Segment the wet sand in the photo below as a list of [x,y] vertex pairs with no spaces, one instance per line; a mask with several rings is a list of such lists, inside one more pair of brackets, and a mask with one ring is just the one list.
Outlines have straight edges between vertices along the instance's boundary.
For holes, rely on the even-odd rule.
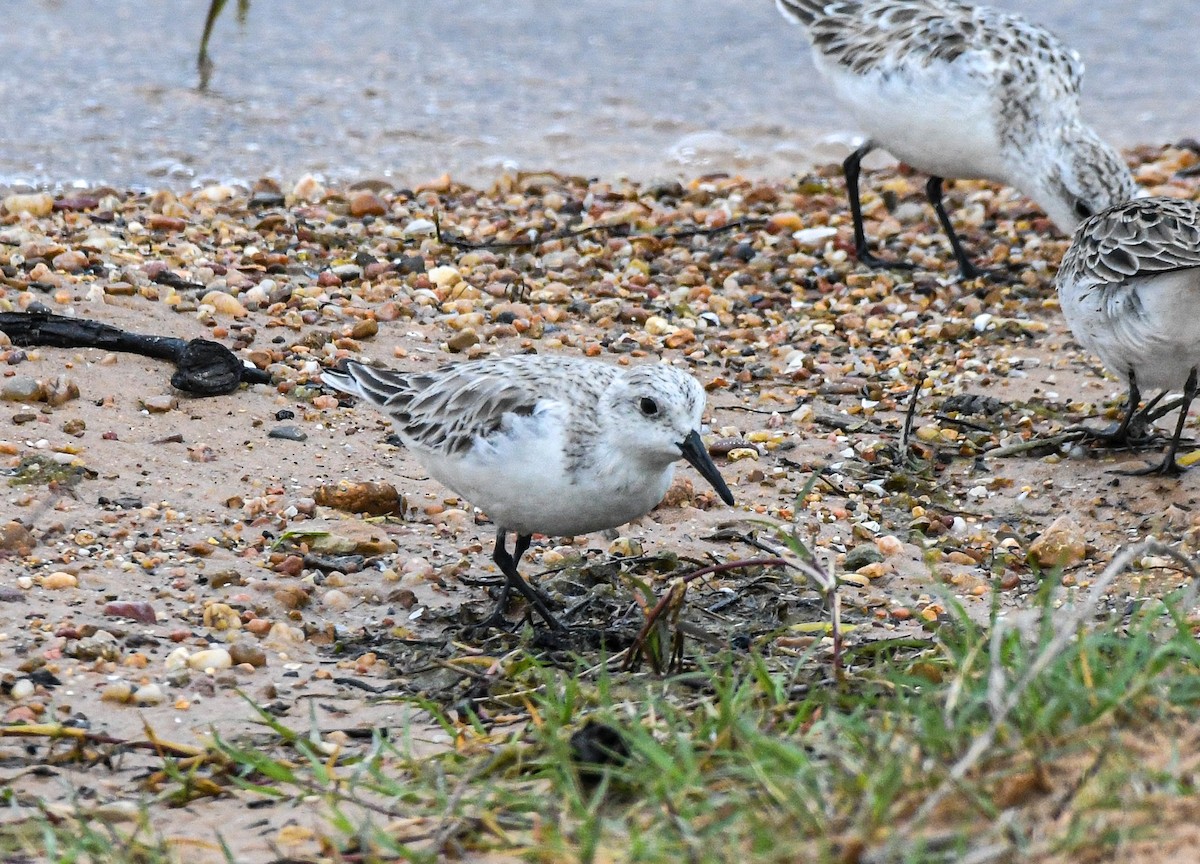
[[[411,183],[449,171],[456,178],[483,183],[505,168],[554,169],[593,176],[659,177],[722,170],[774,177],[842,155],[856,130],[814,71],[801,33],[780,18],[770,0],[612,0],[571,3],[359,0],[353,4],[255,1],[244,29],[229,10],[216,29],[211,50],[217,66],[211,94],[197,94],[194,59],[208,0],[164,2],[44,0],[24,3],[0,34],[6,72],[0,77],[0,183],[53,185],[74,182],[185,188],[207,180],[245,180],[268,174],[286,181],[312,171],[336,181],[371,177]],[[1200,20],[1195,0],[1133,5],[1115,0],[1069,0],[1051,5],[1025,0],[994,1],[1047,25],[1082,52],[1087,62],[1085,114],[1115,144],[1162,143],[1200,133],[1196,81],[1200,79],[1200,56],[1187,43]]]

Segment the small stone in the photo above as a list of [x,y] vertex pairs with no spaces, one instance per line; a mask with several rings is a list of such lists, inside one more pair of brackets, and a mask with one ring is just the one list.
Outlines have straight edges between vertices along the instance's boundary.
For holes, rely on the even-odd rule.
[[34,193],[32,194],[13,194],[3,198],[3,206],[6,212],[12,214],[27,213],[32,216],[39,217],[48,215],[53,211],[54,201],[48,193]]
[[226,669],[232,667],[232,658],[228,650],[221,648],[209,648],[194,653],[187,660],[187,664],[190,668],[198,670],[213,670]]
[[187,223],[184,219],[176,217],[159,214],[151,214],[148,218],[146,224],[150,230],[158,231],[179,232],[185,230]]
[[877,579],[890,572],[888,565],[881,562],[876,562],[865,565],[854,572],[871,580]]
[[1068,567],[1081,562],[1086,558],[1086,542],[1082,530],[1068,515],[1062,515],[1057,518],[1030,544],[1028,552],[1029,558],[1043,568]]
[[406,502],[393,485],[385,483],[365,482],[355,482],[343,480],[335,484],[329,484],[318,487],[312,495],[318,505],[330,507],[347,512],[365,514],[375,516],[402,515],[406,508]]
[[856,572],[867,565],[883,561],[883,553],[873,544],[864,544],[856,546],[847,552],[843,566],[844,571]]
[[58,407],[69,401],[80,398],[80,391],[78,385],[70,378],[66,376],[57,376],[45,390],[45,399],[51,406]]
[[9,521],[0,526],[0,551],[12,551],[24,556],[36,545],[33,536],[23,525],[15,521]]
[[13,683],[10,693],[11,698],[17,702],[34,694],[36,688],[33,681],[28,678],[22,678]]
[[185,647],[181,646],[175,649],[168,654],[164,661],[164,667],[166,672],[173,672],[187,667],[190,653]]
[[41,580],[42,587],[48,590],[59,590],[76,587],[79,581],[75,575],[64,571],[57,571],[49,574]]
[[201,298],[201,304],[212,306],[217,314],[241,319],[250,313],[236,297],[222,291],[210,291]]
[[128,703],[133,697],[133,687],[129,682],[121,681],[108,684],[102,689],[100,698],[104,702],[110,702],[120,704]]
[[86,422],[80,418],[73,418],[64,422],[60,428],[66,434],[76,437],[82,437],[86,428]]
[[88,266],[89,260],[87,255],[76,250],[67,250],[53,257],[51,263],[54,269],[66,272],[77,272]]
[[247,664],[257,669],[267,665],[267,657],[264,651],[258,646],[252,643],[239,641],[229,648],[232,661],[235,665]]
[[876,547],[884,557],[889,557],[898,554],[903,551],[903,544],[899,539],[892,535],[884,535],[876,538],[875,543]]
[[178,400],[172,396],[163,394],[147,397],[141,400],[141,404],[144,409],[151,413],[166,413],[178,407]]
[[462,280],[462,276],[456,267],[446,265],[435,267],[428,271],[428,278],[435,285],[440,288],[448,287],[456,284]]
[[302,585],[281,585],[275,589],[272,596],[285,608],[291,610],[302,608],[308,605],[310,601],[309,591]]
[[293,425],[283,425],[272,428],[268,433],[268,438],[288,440],[299,442],[306,441],[308,436],[304,431]]
[[153,607],[150,603],[142,601],[114,601],[106,604],[104,608],[104,615],[107,617],[124,618],[148,624],[157,624],[157,615]]
[[746,447],[735,448],[729,451],[726,458],[732,462],[747,459],[758,461],[760,454],[756,448]]
[[364,340],[369,339],[377,335],[379,328],[378,322],[373,319],[363,319],[355,324],[350,331],[351,338],[358,340]]
[[242,623],[239,613],[228,604],[217,602],[210,602],[205,605],[203,612],[203,622],[204,626],[217,631],[240,629]]
[[163,691],[160,685],[153,683],[149,683],[138,688],[132,695],[132,700],[135,704],[144,705],[154,705],[162,703],[165,698]]
[[321,598],[322,605],[334,610],[345,610],[351,605],[352,599],[349,595],[342,591],[335,588],[324,593]]
[[450,352],[457,353],[464,351],[478,343],[480,340],[478,335],[473,328],[467,327],[450,337],[447,341],[447,347]]
[[387,214],[387,205],[378,195],[369,191],[359,191],[352,196],[349,203],[349,211],[352,216],[359,218],[366,216],[382,216]]
[[298,555],[290,555],[274,565],[274,571],[288,576],[299,576],[303,569],[303,557]]
[[0,400],[19,402],[35,402],[43,399],[45,395],[45,389],[41,383],[32,378],[24,376],[17,376],[6,380],[0,388]]
[[326,195],[326,189],[313,175],[304,175],[295,185],[292,190],[292,197],[299,200],[314,203],[321,201]]
[[357,520],[346,520],[326,525],[328,533],[311,537],[309,544],[311,551],[320,554],[359,554],[369,556],[391,554],[397,550],[397,544],[389,538],[381,527]]

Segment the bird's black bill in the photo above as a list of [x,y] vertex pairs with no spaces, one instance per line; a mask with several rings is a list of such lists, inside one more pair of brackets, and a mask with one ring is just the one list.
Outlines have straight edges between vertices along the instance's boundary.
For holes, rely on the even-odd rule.
[[696,469],[703,478],[709,482],[726,504],[734,505],[734,498],[732,493],[719,472],[718,468],[712,460],[698,432],[693,430],[682,443],[678,444],[684,459]]

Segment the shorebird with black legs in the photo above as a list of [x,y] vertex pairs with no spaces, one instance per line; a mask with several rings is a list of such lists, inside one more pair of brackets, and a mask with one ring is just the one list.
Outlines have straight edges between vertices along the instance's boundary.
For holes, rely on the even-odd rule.
[[[1096,353],[1106,367],[1128,385],[1128,402],[1121,421],[1113,431],[1091,434],[1113,443],[1124,443],[1165,411],[1179,404],[1180,414],[1162,463],[1138,473],[1180,474],[1183,469],[1175,460],[1189,408],[1196,395],[1200,355],[1200,204],[1183,200],[1153,196],[1128,202],[1094,215],[1079,225],[1056,279],[1061,308],[1076,340],[1085,348]],[[1157,405],[1167,392],[1182,390],[1182,399],[1161,409]],[[1143,390],[1162,391],[1139,412],[1138,408]]]
[[942,203],[944,178],[983,179],[1014,187],[1037,203],[1060,230],[1069,233],[1083,218],[1136,196],[1139,190],[1127,165],[1080,117],[1079,94],[1083,65],[1079,56],[1046,30],[1020,17],[991,8],[947,0],[775,0],[784,17],[803,28],[811,45],[815,65],[867,135],[867,140],[843,164],[853,222],[856,253],[861,262],[872,267],[912,267],[907,262],[881,259],[870,251],[864,227],[859,185],[862,158],[878,146],[930,177],[924,190],[949,241],[962,279],[983,275],[965,250]]
[[[699,430],[706,401],[704,389],[691,374],[663,363],[621,367],[587,359],[532,355],[458,363],[427,372],[394,372],[349,362],[340,371],[326,371],[321,379],[334,389],[365,399],[391,418],[400,438],[431,476],[485,512],[498,527],[493,559],[507,580],[495,612],[485,623],[501,623],[511,589],[517,589],[548,626],[561,628],[542,593],[525,581],[516,569],[534,534],[573,536],[615,528],[647,513],[665,497],[677,460],[686,459],[729,505],[735,499],[704,446]],[[514,552],[506,550],[506,537],[515,533]]]

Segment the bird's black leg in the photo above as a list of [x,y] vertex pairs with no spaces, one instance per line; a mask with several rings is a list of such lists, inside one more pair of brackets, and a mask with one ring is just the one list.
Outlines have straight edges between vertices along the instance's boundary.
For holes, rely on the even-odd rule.
[[[1138,405],[1140,401],[1140,392],[1137,382],[1135,372],[1131,369],[1128,375],[1128,397],[1121,421],[1115,428],[1096,433],[1092,436],[1104,441],[1111,446],[1120,446],[1130,442],[1129,432],[1134,418],[1138,413]],[[1162,393],[1146,406],[1148,410],[1161,398]]]
[[1157,405],[1167,393],[1164,389],[1138,413],[1138,421],[1142,424],[1147,426],[1179,407],[1183,404],[1183,397],[1172,400],[1161,406]]
[[515,557],[509,554],[505,547],[506,529],[500,528],[497,532],[497,539],[493,559],[507,579],[502,593],[501,602],[493,616],[501,615],[511,589],[516,588],[526,599],[532,607],[546,622],[552,629],[561,630],[565,628],[551,613],[546,602],[538,591],[528,584],[520,575],[517,569],[517,563],[530,546],[531,535],[517,535],[514,547]]
[[1179,476],[1185,469],[1176,462],[1175,458],[1191,403],[1197,394],[1198,387],[1197,370],[1193,367],[1185,385],[1181,407],[1175,430],[1162,463],[1157,466],[1151,468],[1128,473],[1135,475],[1150,474],[1161,474],[1167,476]]
[[1105,429],[1096,429],[1086,426],[1074,427],[1071,431],[1084,433],[1087,439],[1098,442],[1107,447],[1122,447],[1127,445],[1144,443],[1147,439],[1145,431],[1151,421],[1161,415],[1148,416],[1165,394],[1161,393],[1153,399],[1139,412],[1138,407],[1141,396],[1135,374],[1131,369],[1128,374],[1128,396],[1119,422]]
[[873,268],[912,269],[913,265],[907,262],[880,259],[869,251],[865,234],[861,204],[859,194],[859,182],[861,171],[861,160],[874,148],[874,144],[869,140],[844,159],[843,166],[848,198],[851,210],[855,240],[855,250],[858,261],[864,265]]
[[987,272],[975,266],[968,256],[960,241],[943,204],[943,178],[934,176],[926,182],[926,196],[934,209],[940,225],[948,238],[959,270],[961,280],[972,280],[988,274]]

